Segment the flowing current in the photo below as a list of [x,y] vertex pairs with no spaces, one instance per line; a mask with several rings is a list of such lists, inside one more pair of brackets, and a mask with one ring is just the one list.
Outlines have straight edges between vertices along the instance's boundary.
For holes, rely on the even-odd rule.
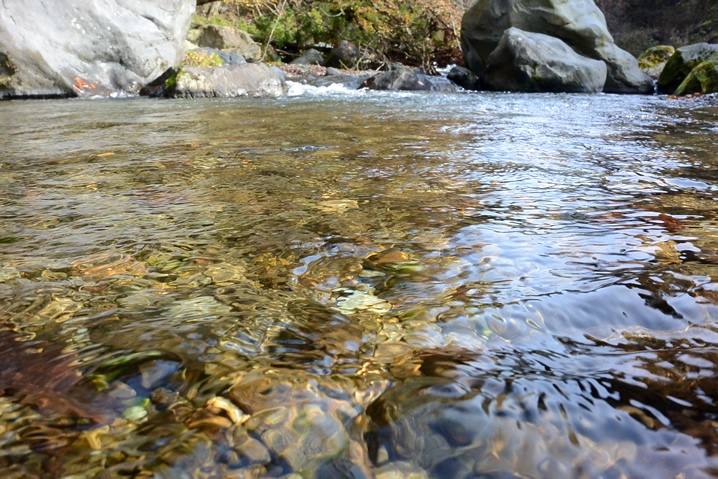
[[338,88],[315,88],[294,84],[287,98],[276,100],[117,100],[0,102],[0,477],[321,478],[704,478],[718,471],[718,98],[668,101],[663,97],[597,95],[350,93]]

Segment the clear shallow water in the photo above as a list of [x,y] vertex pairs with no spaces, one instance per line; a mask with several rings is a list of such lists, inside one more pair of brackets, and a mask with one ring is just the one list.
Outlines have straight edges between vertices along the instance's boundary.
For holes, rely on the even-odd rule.
[[443,95],[358,93],[295,87],[290,99],[253,101],[69,101],[0,103],[0,347],[0,470],[5,477],[325,477],[711,477],[717,470],[718,274],[718,104],[715,99],[672,103],[656,97],[477,94]]

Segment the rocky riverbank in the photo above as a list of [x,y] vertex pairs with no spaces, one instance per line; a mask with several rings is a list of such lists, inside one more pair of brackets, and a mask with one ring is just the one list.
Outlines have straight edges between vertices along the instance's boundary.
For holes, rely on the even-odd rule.
[[[640,61],[614,43],[603,14],[592,0],[578,0],[568,5],[558,0],[478,0],[464,13],[460,31],[463,60],[469,69],[457,67],[446,78],[438,75],[425,54],[398,64],[385,55],[383,61],[365,47],[344,39],[334,45],[313,43],[289,57],[269,44],[261,45],[257,36],[230,26],[198,22],[189,27],[196,8],[194,0],[116,2],[107,0],[101,5],[62,1],[50,8],[38,0],[37,8],[14,4],[0,6],[0,98],[109,97],[140,94],[173,98],[222,97],[278,97],[287,93],[286,77],[310,77],[322,83],[342,83],[355,88],[449,92],[461,89],[527,92],[591,92],[653,94],[655,78],[661,93],[680,95],[718,92],[718,46],[705,43],[678,48],[669,47],[646,53]],[[279,25],[283,12],[279,12],[274,26]]]

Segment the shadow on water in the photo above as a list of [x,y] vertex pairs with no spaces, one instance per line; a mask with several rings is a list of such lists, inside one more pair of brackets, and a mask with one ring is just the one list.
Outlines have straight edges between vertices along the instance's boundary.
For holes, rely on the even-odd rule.
[[263,101],[150,101],[44,102],[0,104],[5,149],[0,160],[0,471],[7,477],[454,477],[458,478],[707,477],[718,474],[715,400],[718,344],[718,241],[715,98],[686,103],[651,97],[536,95],[394,95],[375,92]]

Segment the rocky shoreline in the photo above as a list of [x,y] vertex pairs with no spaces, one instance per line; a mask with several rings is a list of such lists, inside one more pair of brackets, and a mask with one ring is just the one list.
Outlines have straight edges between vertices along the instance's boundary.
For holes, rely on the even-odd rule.
[[449,92],[465,90],[654,94],[654,79],[659,93],[679,95],[718,93],[718,46],[705,43],[678,48],[666,47],[641,55],[641,62],[614,44],[603,14],[592,0],[577,0],[569,6],[558,0],[479,0],[465,12],[461,28],[462,49],[467,68],[456,67],[446,78],[429,71],[398,64],[386,64],[379,70],[358,70],[360,49],[346,40],[323,53],[311,48],[290,64],[277,63],[277,53],[256,43],[249,34],[224,25],[190,25],[196,6],[194,0],[149,1],[129,0],[121,4],[115,0],[106,0],[104,7],[85,2],[63,0],[51,8],[38,0],[35,8],[13,4],[0,6],[0,99],[28,98],[105,97],[139,94],[156,97],[179,98],[220,97],[277,97],[287,94],[286,78],[315,79],[325,83],[343,83],[355,88]]

